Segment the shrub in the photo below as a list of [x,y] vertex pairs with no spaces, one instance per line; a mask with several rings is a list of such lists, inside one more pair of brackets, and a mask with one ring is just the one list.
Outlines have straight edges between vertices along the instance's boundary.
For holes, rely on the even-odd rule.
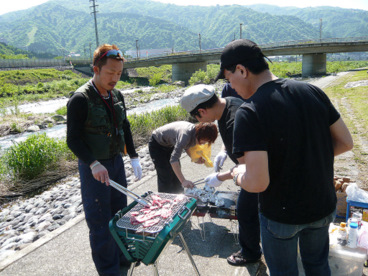
[[210,79],[205,71],[204,71],[200,69],[193,74],[189,80],[189,84],[192,85],[193,85],[199,82],[201,83],[208,84],[210,83]]
[[155,86],[159,84],[162,78],[162,73],[155,73],[149,80],[150,87],[151,86]]
[[143,143],[147,142],[153,130],[161,126],[174,121],[185,120],[189,120],[190,116],[182,107],[178,105],[179,106],[171,106],[163,108],[159,110],[148,113],[138,114],[134,114],[127,116],[130,123],[134,141],[142,142]]
[[47,137],[46,134],[36,134],[29,137],[23,142],[18,143],[9,148],[2,157],[2,161],[7,169],[16,177],[29,180],[35,178],[47,169],[54,166],[58,160],[65,156],[63,152],[63,144],[56,139]]

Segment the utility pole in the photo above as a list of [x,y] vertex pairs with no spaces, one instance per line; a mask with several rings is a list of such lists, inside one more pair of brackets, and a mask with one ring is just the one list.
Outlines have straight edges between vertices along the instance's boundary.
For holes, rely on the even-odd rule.
[[93,8],[93,11],[91,13],[95,14],[94,15],[95,28],[96,38],[96,49],[99,45],[98,33],[97,24],[97,20],[96,15],[98,11],[97,12],[96,7],[97,7],[99,6],[95,4],[95,1],[97,0],[90,0],[88,1],[92,2],[92,6],[89,7]]
[[201,35],[199,32],[199,47],[201,53]]
[[240,23],[240,39],[242,39],[242,23]]
[[322,38],[322,18],[320,18],[320,42]]
[[92,61],[92,55],[91,42],[89,44],[90,60]]
[[137,57],[138,60],[139,56],[139,51],[138,48],[139,50],[138,45],[138,39],[136,39],[136,45]]

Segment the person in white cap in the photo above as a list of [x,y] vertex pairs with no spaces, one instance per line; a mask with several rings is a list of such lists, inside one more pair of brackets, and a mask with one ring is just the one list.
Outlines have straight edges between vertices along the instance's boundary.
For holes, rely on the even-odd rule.
[[[215,165],[219,166],[219,160],[223,159],[222,155],[226,156],[228,155],[235,164],[239,164],[238,159],[242,155],[237,155],[232,153],[233,141],[233,129],[235,114],[239,107],[243,104],[243,100],[234,97],[218,98],[216,94],[213,86],[200,84],[192,87],[186,90],[180,101],[182,107],[200,122],[213,122],[217,120],[220,134],[222,138],[225,150],[220,152],[215,159]],[[228,257],[227,260],[229,264],[237,266],[257,262],[260,258],[262,254],[260,246],[260,231],[258,213],[258,194],[254,193],[249,193],[241,188],[237,202],[237,217],[239,225],[239,242],[241,249]],[[205,180],[209,186],[214,187],[221,185],[222,181],[231,177],[231,171],[225,172],[216,172],[206,177]]]
[[332,275],[328,264],[329,248],[329,226],[336,214],[336,192],[333,184],[334,174],[334,156],[353,149],[353,140],[347,127],[328,97],[321,89],[308,83],[287,79],[280,79],[273,75],[263,53],[256,43],[245,39],[231,41],[224,49],[221,55],[220,71],[217,78],[225,78],[245,101],[236,114],[234,125],[233,153],[242,155],[238,160],[243,165],[233,170],[232,174],[234,182],[248,192],[259,193],[262,249],[271,275],[298,275],[297,255],[299,250],[304,270],[306,275]]

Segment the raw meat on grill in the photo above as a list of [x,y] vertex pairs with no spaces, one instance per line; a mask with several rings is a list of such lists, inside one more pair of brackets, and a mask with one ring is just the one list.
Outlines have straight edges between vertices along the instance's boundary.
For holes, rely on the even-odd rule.
[[169,199],[163,199],[157,195],[151,195],[152,203],[151,207],[146,206],[138,211],[131,212],[130,223],[134,225],[142,224],[143,227],[149,227],[159,223],[161,219],[165,219],[169,218],[172,214],[172,206],[177,204],[186,197],[179,195],[173,200]]

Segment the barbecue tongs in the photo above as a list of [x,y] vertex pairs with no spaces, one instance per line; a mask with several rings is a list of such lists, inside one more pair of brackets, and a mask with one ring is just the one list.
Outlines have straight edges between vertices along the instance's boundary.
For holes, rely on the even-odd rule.
[[150,206],[150,204],[140,196],[126,188],[122,186],[114,181],[110,179],[110,185],[122,193],[130,197],[134,200],[140,204],[144,206]]

